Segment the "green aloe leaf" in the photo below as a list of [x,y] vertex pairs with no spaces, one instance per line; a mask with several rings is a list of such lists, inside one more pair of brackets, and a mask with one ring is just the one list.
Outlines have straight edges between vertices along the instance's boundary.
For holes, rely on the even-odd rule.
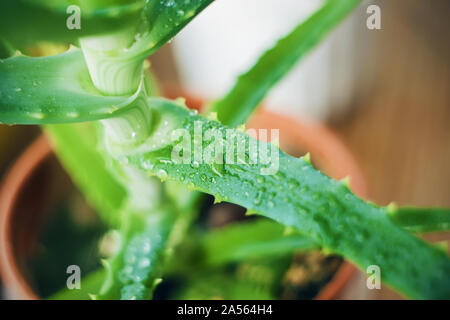
[[[78,38],[111,34],[130,27],[136,28],[138,34],[137,38],[142,40],[139,46],[139,50],[142,54],[147,55],[155,51],[178,33],[181,29],[214,0],[160,0],[156,1],[132,0],[117,0],[113,1],[95,0],[58,0],[54,1],[36,0],[2,0],[0,4],[0,37],[10,41],[15,47],[24,48],[28,45],[41,41],[76,43]],[[80,8],[81,16],[80,29],[67,29],[66,22],[70,15],[66,11],[69,5],[76,5]]]
[[[119,228],[120,248],[118,252],[111,261],[105,261],[107,272],[99,272],[103,277],[103,289],[97,298],[122,298],[127,299],[134,298],[139,299],[151,297],[155,279],[161,272],[160,263],[167,244],[171,229],[174,225],[172,208],[149,209],[141,213],[127,209],[127,203],[133,203],[133,187],[132,183],[138,179],[127,181],[126,173],[112,173],[112,167],[120,171],[119,165],[109,158],[108,154],[99,149],[98,132],[92,122],[83,124],[55,125],[47,125],[44,130],[50,136],[55,150],[63,164],[76,184],[108,225],[114,228]],[[100,291],[98,276],[93,280],[86,280],[89,285],[93,281],[97,289],[93,291],[94,286],[88,285],[89,293],[84,290],[80,298],[86,298],[87,293],[94,294]],[[53,298],[63,298],[70,295],[63,290]],[[151,179],[151,183],[160,183]]]
[[73,48],[65,53],[53,56],[41,57],[30,57],[19,55],[0,61],[0,123],[9,124],[43,124],[81,122],[102,119],[111,117],[130,106],[139,96],[141,88],[132,96],[104,96],[93,86],[81,51]]
[[[254,221],[233,224],[217,230],[210,231],[196,239],[197,245],[203,249],[204,258],[201,262],[207,265],[220,265],[226,263],[237,262],[259,257],[268,257],[279,256],[299,250],[309,250],[320,249],[320,245],[309,238],[297,233],[294,229],[285,228],[281,225],[270,220],[262,219]],[[416,232],[426,232],[445,231],[449,229],[450,223],[450,210],[443,208],[410,208],[402,207],[395,209],[387,207],[389,218],[397,225],[409,231]]]
[[[294,227],[299,232],[313,239],[327,252],[336,253],[353,262],[363,270],[372,265],[378,265],[382,270],[384,282],[412,298],[450,298],[450,280],[447,275],[450,271],[450,260],[446,254],[395,226],[387,216],[387,209],[365,202],[354,195],[345,184],[334,180],[324,175],[313,167],[307,160],[293,158],[276,149],[279,167],[274,175],[262,175],[262,170],[267,168],[267,164],[227,163],[221,165],[198,163],[191,160],[190,164],[174,163],[172,157],[173,148],[181,142],[167,140],[161,141],[157,147],[153,144],[139,147],[140,152],[124,153],[119,156],[127,158],[128,163],[159,177],[183,183],[193,188],[213,195],[219,200],[235,203],[287,226]],[[147,101],[156,115],[162,119],[171,119],[173,128],[184,128],[189,134],[191,146],[199,145],[194,140],[194,129],[200,125],[203,131],[211,130],[219,133],[227,143],[226,127],[215,121],[208,120],[191,112],[175,103],[163,99],[151,98]],[[249,157],[249,144],[257,142],[239,130],[228,129],[233,131],[238,141],[245,141],[245,160]],[[212,142],[202,141],[202,150],[206,150]],[[260,148],[271,148],[267,144],[261,143]]]
[[[144,34],[145,41],[151,45],[151,54],[158,49],[164,44],[171,39],[195,17],[215,0],[194,0],[184,1],[162,0],[160,1],[148,1],[148,3],[144,9],[144,26],[148,26],[144,30]],[[147,34],[145,34],[146,30],[149,30]]]
[[[134,195],[133,183],[140,178],[127,180],[126,171],[113,173],[111,169],[122,170],[120,166],[103,151],[99,150],[98,129],[91,123],[83,124],[47,125],[44,130],[50,137],[55,151],[77,186],[105,221],[110,227],[119,229],[119,249],[116,255],[109,261],[105,261],[107,272],[100,272],[103,276],[103,288],[97,298],[147,299],[151,297],[155,281],[162,272],[160,265],[174,224],[175,208],[169,205],[163,207],[151,208],[142,212],[134,211],[128,207],[133,201],[133,196],[138,197],[143,194]],[[86,293],[94,294],[100,291],[98,276],[93,280],[86,280],[89,285],[93,281],[97,289],[89,292],[84,291],[81,297],[86,298]],[[70,295],[63,290],[54,298],[63,298]],[[146,188],[146,184],[138,184],[138,188]],[[151,179],[150,183],[160,183]],[[95,287],[88,285],[89,290]],[[153,190],[149,191],[154,194]]]
[[393,222],[412,232],[423,232],[446,231],[450,230],[450,209],[446,208],[413,208],[415,207],[407,208],[398,208],[393,207],[389,212],[389,216]]
[[262,55],[257,63],[246,73],[240,76],[231,91],[223,98],[213,103],[211,110],[217,112],[219,120],[226,125],[235,126],[243,124],[272,87],[288,73],[297,62],[301,58],[323,39],[326,34],[331,30],[351,12],[362,0],[328,0],[321,8],[284,38],[279,41],[275,46]]
[[142,212],[124,211],[124,220],[121,227],[120,234],[120,249],[114,257],[108,261],[105,261],[106,272],[106,278],[102,287],[96,297],[96,299],[113,299],[138,300],[151,299],[154,289],[159,282],[159,278],[162,274],[162,267],[171,234],[171,231],[175,223],[176,214],[170,206],[160,207]]
[[259,258],[278,257],[297,251],[320,249],[320,246],[314,241],[307,237],[297,234],[290,233],[281,225],[269,220],[256,220],[258,221],[238,223],[207,233],[202,237],[200,246],[204,257],[204,264],[213,266]]
[[143,22],[140,28],[143,42],[149,55],[154,52],[171,39],[195,17],[215,0],[161,0],[159,1],[148,1],[143,11]]
[[65,168],[78,188],[80,189],[89,202],[101,216],[103,221],[112,227],[118,227],[120,220],[120,208],[122,207],[127,196],[127,191],[126,186],[123,186],[108,169],[107,162],[115,160],[105,158],[105,155],[98,151],[97,131],[95,127],[91,122],[86,124],[50,125],[45,127],[45,131],[50,138],[54,150]]
[[[250,259],[279,257],[297,251],[321,250],[321,245],[309,238],[297,233],[294,229],[287,228],[271,220],[265,219],[258,219],[251,221],[232,224],[216,230],[195,234],[180,250],[184,253],[175,257],[168,267],[171,272],[179,272],[179,265],[192,264],[193,268],[204,268],[245,261]],[[449,209],[399,208],[389,216],[396,225],[408,230],[416,232],[427,232],[448,230],[448,221]]]
[[[81,51],[74,48],[67,52],[56,56],[33,58],[20,55],[0,61],[0,123],[13,124],[37,124],[64,123],[88,121],[109,118],[133,103],[139,95],[139,91],[130,96],[104,96],[93,84]],[[109,65],[128,63],[124,58],[128,60],[142,60],[155,51],[178,32],[213,0],[195,0],[179,2],[168,0],[148,2],[142,14],[144,18],[140,28],[142,33],[138,33],[134,42],[124,56],[111,57],[105,58]]]
[[[144,1],[117,0],[113,1],[79,0],[58,0],[54,1],[38,0],[1,0],[0,5],[0,36],[10,42],[17,48],[25,49],[30,45],[42,41],[52,42],[75,43],[79,37],[109,33],[119,30],[125,26],[134,25],[139,19],[144,5]],[[67,20],[71,14],[67,13],[67,8],[71,5],[77,5],[80,9],[81,29],[68,29]]]

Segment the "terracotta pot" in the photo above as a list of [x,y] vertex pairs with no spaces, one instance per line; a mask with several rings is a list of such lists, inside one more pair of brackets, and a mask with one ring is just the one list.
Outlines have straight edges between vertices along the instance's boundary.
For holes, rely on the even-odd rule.
[[[49,143],[45,137],[41,136],[31,145],[26,150],[19,158],[9,171],[0,189],[0,273],[2,282],[11,298],[24,299],[38,299],[25,278],[26,269],[25,264],[25,258],[30,254],[32,243],[35,241],[38,230],[35,226],[35,221],[43,218],[39,215],[29,215],[28,219],[23,213],[25,208],[21,207],[23,203],[40,203],[37,197],[25,200],[27,194],[30,194],[26,190],[32,179],[38,170],[44,160],[48,159],[52,152]],[[37,191],[39,188],[32,188]],[[32,209],[31,205],[28,209]]]
[[[41,136],[24,152],[7,174],[0,190],[0,274],[4,285],[12,298],[23,299],[38,299],[27,279],[26,259],[37,240],[37,234],[45,220],[45,210],[46,206],[41,203],[48,189],[47,183],[42,183],[34,177],[40,169],[49,159],[53,152],[45,136]],[[366,187],[361,171],[348,150],[336,136],[324,126],[302,123],[293,120],[261,109],[253,117],[247,127],[251,128],[280,129],[280,143],[282,148],[296,147],[311,153],[313,161],[329,175],[337,179],[347,176],[351,177],[350,185],[354,192],[362,197],[366,197]],[[344,287],[351,277],[355,269],[350,263],[344,262],[339,268],[331,281],[321,290],[316,299],[333,299]],[[26,190],[31,187],[40,192],[33,199],[25,198],[31,194]],[[188,105],[201,106],[201,100],[193,98],[188,100]],[[32,207],[35,214],[30,215]],[[28,204],[24,210],[23,203]],[[38,206],[41,210],[35,211]]]

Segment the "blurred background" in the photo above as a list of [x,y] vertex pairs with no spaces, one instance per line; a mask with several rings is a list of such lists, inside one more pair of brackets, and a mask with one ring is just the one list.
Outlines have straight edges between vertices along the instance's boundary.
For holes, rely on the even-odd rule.
[[[319,47],[302,62],[270,95],[265,102],[265,107],[304,121],[325,123],[350,149],[363,171],[369,188],[370,199],[382,206],[394,201],[400,205],[435,206],[450,206],[450,42],[450,21],[448,17],[450,10],[450,0],[375,0],[367,1]],[[310,13],[321,3],[317,0],[277,0],[275,7],[272,0],[218,0],[172,42],[157,53],[150,61],[162,85],[182,87],[195,95],[210,99],[214,99],[229,89],[237,75],[246,70],[261,52]],[[0,126],[0,175],[4,175],[16,158],[39,133],[39,128],[28,126]],[[360,274],[349,285],[340,298],[394,298],[399,297],[388,289],[368,290],[365,285],[365,276]],[[371,3],[381,7],[381,30],[368,30],[366,26],[367,8]],[[432,234],[427,237],[433,240],[446,239],[445,234]],[[256,1],[261,8],[257,12],[249,10]]]

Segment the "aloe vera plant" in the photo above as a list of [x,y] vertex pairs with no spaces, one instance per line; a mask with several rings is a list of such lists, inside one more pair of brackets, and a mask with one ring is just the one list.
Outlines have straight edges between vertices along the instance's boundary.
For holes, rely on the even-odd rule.
[[[187,278],[195,293],[206,290],[189,266],[193,260],[173,253],[181,245],[190,256],[202,255],[195,263],[195,270],[216,270],[216,275],[204,280],[217,284],[217,290],[229,298],[242,297],[242,292],[255,295],[249,297],[274,298],[273,291],[255,292],[250,285],[236,281],[235,289],[226,284],[220,266],[255,259],[271,265],[274,275],[266,288],[271,288],[286,268],[279,258],[288,256],[295,251],[319,250],[346,258],[363,270],[376,264],[382,269],[382,280],[409,298],[450,298],[450,259],[442,250],[421,240],[411,233],[449,229],[450,211],[445,209],[398,208],[393,205],[381,207],[359,198],[350,191],[347,181],[335,181],[314,168],[308,156],[297,158],[289,156],[273,144],[258,141],[244,132],[241,127],[255,110],[267,93],[302,57],[359,4],[361,0],[330,0],[266,52],[249,71],[242,75],[228,94],[213,102],[202,115],[185,107],[183,99],[171,100],[160,97],[147,60],[214,0],[155,0],[75,1],[5,0],[0,5],[0,37],[2,58],[0,62],[0,123],[42,125],[52,142],[56,153],[76,184],[107,225],[118,232],[115,255],[103,261],[104,268],[86,277],[81,292],[61,291],[55,298],[122,299],[151,299],[157,285],[173,272]],[[192,225],[198,215],[204,193],[214,196],[216,202],[226,201],[245,207],[248,214],[265,217],[217,231],[193,232]],[[31,46],[46,48],[49,42],[61,44],[70,49],[61,54],[36,57],[24,55]],[[82,14],[81,29],[71,30],[66,29],[66,7],[77,4]],[[269,163],[255,161],[255,152],[267,150],[277,163],[276,169]],[[212,161],[202,161],[207,153]],[[207,132],[211,135],[204,138],[201,132]]]

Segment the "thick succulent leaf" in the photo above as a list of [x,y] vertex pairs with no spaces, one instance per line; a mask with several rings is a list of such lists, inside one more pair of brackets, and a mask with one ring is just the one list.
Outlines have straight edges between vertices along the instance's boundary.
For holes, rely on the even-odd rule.
[[120,231],[121,237],[121,247],[118,253],[109,261],[105,262],[107,274],[106,280],[103,285],[96,298],[103,299],[143,300],[152,298],[153,291],[158,282],[162,272],[161,268],[170,237],[172,229],[175,223],[176,214],[170,206],[166,206],[157,208],[149,212],[138,212],[126,211],[124,215],[124,220]]
[[105,157],[97,148],[98,143],[97,138],[97,130],[91,122],[84,124],[50,125],[45,127],[45,131],[51,140],[54,150],[65,168],[70,174],[72,179],[77,186],[83,193],[86,198],[101,216],[103,221],[112,227],[118,227],[120,220],[120,216],[119,211],[123,204],[127,196],[126,187],[121,184],[108,169]]
[[[125,59],[128,61],[137,61],[138,64],[144,59],[158,50],[163,45],[170,40],[197,15],[215,0],[192,0],[186,1],[182,0],[178,1],[172,0],[161,0],[157,1],[147,1],[144,7],[136,30],[131,30],[135,34],[133,43],[128,46],[124,52],[122,48],[112,54],[109,52],[103,53],[99,52],[95,53],[101,57],[99,61],[113,65],[120,63]],[[87,49],[89,47],[84,38],[81,41],[83,46]],[[98,40],[95,36],[94,43]]]
[[106,280],[96,296],[97,299],[115,299],[136,300],[151,299],[156,286],[160,281],[167,261],[173,261],[171,253],[183,238],[198,206],[195,201],[187,204],[182,208],[178,208],[174,203],[164,198],[164,204],[146,212],[124,211],[122,225],[120,231],[121,244],[120,249],[114,257],[105,263],[106,271]]
[[259,258],[280,257],[293,252],[298,251],[320,249],[320,246],[314,241],[307,237],[297,234],[288,233],[283,226],[270,220],[259,220],[250,222],[238,223],[208,233],[202,237],[200,246],[203,250],[204,264],[213,266]]
[[[291,253],[297,250],[308,250],[320,249],[320,245],[316,242],[300,234],[273,221],[264,219],[248,222],[238,223],[216,230],[209,232],[195,240],[197,246],[203,249],[202,254],[203,258],[196,262],[206,265],[220,265],[228,263],[244,261],[248,259],[263,257],[267,258],[277,256],[281,256],[287,253]],[[398,208],[388,215],[395,224],[409,231],[418,232],[424,232],[443,231],[448,230],[450,223],[450,210],[438,208]]]
[[[93,84],[81,52],[75,48],[63,54],[48,57],[32,58],[19,55],[5,60],[0,60],[0,123],[13,124],[39,124],[80,122],[108,118],[129,105],[139,96],[139,91],[131,96],[105,96],[100,93]],[[179,2],[165,0],[147,2],[141,26],[141,33],[136,37],[137,41],[126,51],[126,59],[139,61],[155,51],[184,27],[187,23],[207,6],[213,0],[195,0]],[[108,65],[114,65],[115,59],[109,56]],[[118,56],[116,60],[124,64],[123,57]]]
[[113,116],[130,105],[138,98],[141,88],[132,96],[104,96],[93,85],[81,51],[73,47],[71,50],[59,55],[43,57],[31,57],[19,55],[0,61],[0,123],[11,124],[42,124],[80,122],[108,118]]
[[[316,242],[309,238],[297,233],[294,229],[286,228],[272,220],[258,219],[249,222],[237,223],[219,229],[193,235],[182,249],[180,249],[190,257],[179,256],[175,257],[169,268],[173,272],[180,266],[180,259],[188,259],[195,256],[195,261],[189,261],[196,268],[203,268],[244,261],[257,258],[270,258],[282,256],[297,251],[321,250],[320,245]],[[399,208],[389,216],[395,224],[409,231],[420,232],[427,232],[448,230],[448,218],[450,213],[448,209],[404,208]]]
[[235,126],[243,124],[272,87],[288,73],[301,57],[310,51],[331,30],[353,10],[362,0],[328,0],[320,9],[288,35],[282,39],[272,48],[262,55],[258,62],[246,73],[240,76],[231,91],[223,98],[215,102],[212,106],[212,111],[216,111],[221,122],[227,125]]
[[198,14],[215,0],[160,0],[158,1],[147,1],[143,11],[143,22],[140,28],[142,36],[142,42],[147,49],[149,54],[154,52],[171,39]]
[[[155,51],[182,29],[185,25],[214,0],[161,0],[155,1],[133,0],[117,0],[113,1],[97,0],[57,0],[53,1],[37,0],[2,0],[0,4],[0,37],[9,41],[16,47],[24,48],[25,45],[41,41],[75,43],[80,37],[97,36],[115,32],[126,27],[136,27],[144,38],[139,50],[147,54]],[[69,30],[65,24],[70,15],[66,11],[69,5],[76,5],[80,7],[81,13],[81,28]]]
[[[141,0],[137,1],[121,0],[110,1],[86,0],[82,1],[68,0],[56,0],[52,1],[40,0],[1,0],[0,5],[0,37],[9,41],[17,48],[25,48],[29,45],[41,41],[75,43],[79,37],[109,33],[127,26],[136,24],[140,17],[145,2]],[[81,13],[80,29],[68,29],[66,23],[71,14],[66,9],[71,5],[76,5],[80,7]]]
[[[261,170],[268,166],[261,164],[247,164],[243,163],[216,165],[201,164],[193,162],[189,164],[176,164],[172,162],[172,149],[179,141],[160,140],[158,145],[145,143],[129,154],[125,149],[121,157],[126,157],[127,162],[161,178],[178,181],[198,190],[214,195],[218,199],[238,204],[287,226],[295,227],[299,232],[318,242],[325,251],[338,254],[353,262],[363,270],[372,265],[380,265],[384,281],[406,295],[415,298],[450,298],[450,292],[450,260],[446,254],[395,226],[387,216],[387,209],[365,202],[354,195],[344,183],[335,181],[319,172],[306,160],[293,158],[278,150],[279,169],[275,175],[261,175]],[[148,103],[162,121],[168,120],[171,128],[184,128],[190,133],[191,145],[194,145],[194,128],[200,124],[204,132],[210,129],[220,133],[226,142],[226,127],[215,121],[208,120],[191,112],[175,103],[163,99],[151,98]],[[248,148],[250,142],[255,141],[241,131],[233,130],[238,141],[245,140],[247,160],[249,155]],[[212,142],[202,141],[202,151]]]
[[[114,168],[120,171],[120,166],[103,151],[98,146],[98,130],[92,122],[83,124],[47,125],[44,129],[51,139],[56,153],[78,187],[101,216],[103,221],[113,228],[119,228],[120,250],[111,261],[107,262],[107,272],[101,272],[95,278],[86,280],[88,284],[94,282],[96,287],[89,285],[90,292],[84,292],[79,298],[86,298],[88,294],[97,294],[100,290],[98,278],[103,276],[102,282],[106,282],[97,298],[150,299],[154,286],[154,282],[161,273],[160,263],[169,239],[170,232],[174,225],[174,212],[170,205],[156,210],[149,210],[140,214],[127,209],[127,202],[132,202],[134,189],[132,183],[140,179],[127,179],[125,172],[115,172],[109,171]],[[54,298],[62,298],[72,295],[64,290]],[[146,186],[141,184],[137,188],[143,188]],[[152,179],[151,183],[160,183]]]
[[390,217],[393,222],[412,232],[423,232],[446,231],[450,230],[450,209],[446,208],[403,208],[401,207],[397,209],[395,206],[388,212]]
[[[50,125],[43,126],[45,131],[52,143],[53,149],[58,157],[76,185],[88,200],[96,211],[100,213],[102,219],[105,224],[112,228],[116,228],[119,226],[120,212],[129,197],[130,188],[120,166],[103,147],[103,142],[101,128],[98,123],[90,122],[78,124]],[[156,87],[150,71],[145,73],[144,85],[146,93],[152,95],[156,93]]]

